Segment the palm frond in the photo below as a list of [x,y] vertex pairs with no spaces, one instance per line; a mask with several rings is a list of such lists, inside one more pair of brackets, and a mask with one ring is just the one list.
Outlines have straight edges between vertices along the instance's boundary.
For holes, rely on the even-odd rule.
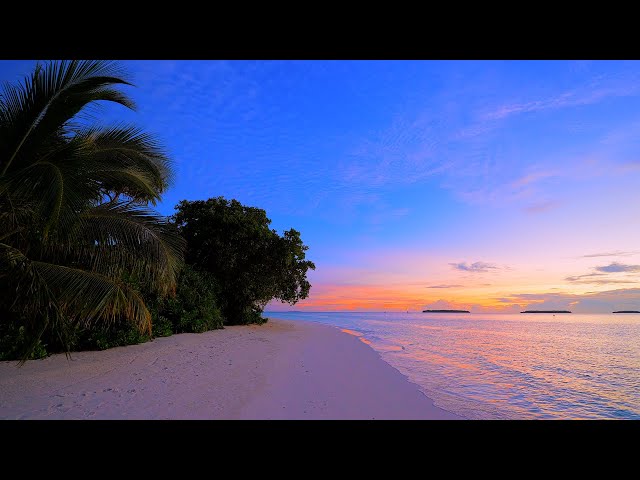
[[90,325],[98,320],[113,322],[120,318],[133,322],[143,331],[151,332],[151,319],[150,314],[139,294],[134,290],[125,284],[95,272],[50,263],[34,261],[32,265],[34,269],[47,284],[51,290],[55,292],[57,301],[64,312],[76,321],[85,325]]
[[50,317],[42,313],[54,312],[58,315],[63,315],[72,321],[87,326],[99,320],[109,322],[113,322],[121,318],[135,323],[141,330],[150,332],[151,324],[151,317],[142,299],[137,292],[125,284],[101,274],[80,269],[41,261],[35,261],[28,258],[20,251],[8,245],[0,243],[0,277],[10,275],[14,276],[14,282],[23,294],[28,294],[29,302],[20,305],[30,313],[27,318],[36,320]]
[[0,286],[4,287],[9,295],[10,302],[5,298],[0,297],[0,302],[5,314],[7,309],[16,313],[18,317],[24,319],[24,328],[29,340],[22,354],[22,364],[36,345],[47,327],[54,326],[64,345],[66,343],[63,337],[65,330],[64,325],[65,319],[55,300],[55,296],[44,282],[27,257],[20,251],[4,243],[0,243]]
[[47,138],[61,128],[88,104],[97,100],[106,100],[118,103],[128,107],[133,107],[133,103],[124,95],[115,93],[110,86],[116,84],[131,84],[122,78],[112,75],[119,73],[115,63],[102,61],[75,61],[50,62],[46,67],[37,68],[25,83],[15,86],[6,86],[1,94],[0,111],[0,175],[6,174],[14,162],[18,164],[35,161],[34,154]]
[[108,275],[119,276],[126,270],[150,282],[152,287],[162,295],[174,292],[178,273],[183,264],[183,254],[185,247],[185,241],[172,227],[166,219],[159,217],[152,211],[146,208],[123,203],[107,203],[91,209],[83,214],[77,237],[84,239],[74,243],[83,245],[84,256],[77,252],[80,257],[86,258],[89,254],[91,261],[91,268]]
[[16,171],[0,179],[0,195],[5,195],[22,208],[27,208],[36,215],[42,225],[42,233],[45,238],[52,229],[56,229],[62,232],[72,227],[77,220],[78,214],[86,208],[90,201],[98,200],[100,186],[86,176],[78,164],[81,158],[74,158],[74,153],[67,148],[55,154],[52,153],[44,160],[33,163],[27,167]]
[[69,323],[112,322],[118,318],[128,319],[144,329],[150,330],[150,315],[140,295],[131,284],[165,295],[175,290],[177,274],[182,265],[185,242],[167,221],[146,207],[157,202],[172,180],[173,166],[155,137],[131,126],[123,125],[108,128],[86,127],[87,121],[77,121],[98,101],[109,101],[134,109],[131,99],[115,87],[130,84],[115,63],[103,61],[74,61],[51,62],[37,66],[34,72],[17,85],[5,85],[0,94],[0,305],[26,320],[32,349],[45,328],[63,337]]
[[[173,180],[173,171],[172,164],[155,138],[151,135],[135,127],[126,125],[99,129],[92,128],[77,132],[75,140],[82,143],[86,159],[91,161],[91,165],[87,165],[97,176],[100,181],[100,173],[106,164],[111,169],[132,169],[142,173],[151,181],[156,193],[152,198],[146,198],[142,194],[142,199],[155,202]],[[119,187],[130,190],[135,199],[137,192],[126,184],[120,185],[114,183],[113,188],[116,192]]]

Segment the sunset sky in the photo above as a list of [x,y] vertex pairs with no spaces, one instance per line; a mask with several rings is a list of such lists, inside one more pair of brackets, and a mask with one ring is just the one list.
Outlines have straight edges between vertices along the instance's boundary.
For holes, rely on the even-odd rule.
[[[525,308],[568,308],[575,312],[609,312],[613,309],[640,309],[640,61],[525,61],[125,61],[124,65],[137,88],[126,88],[139,105],[137,114],[112,106],[104,107],[105,121],[134,122],[159,136],[176,164],[177,180],[159,208],[168,216],[179,199],[204,199],[220,195],[265,209],[278,232],[292,227],[300,231],[317,269],[308,276],[313,286],[310,297],[295,306],[272,304],[266,310],[420,310],[424,308],[467,308],[477,312],[514,312]],[[16,81],[33,68],[34,61],[1,61],[1,79]]]

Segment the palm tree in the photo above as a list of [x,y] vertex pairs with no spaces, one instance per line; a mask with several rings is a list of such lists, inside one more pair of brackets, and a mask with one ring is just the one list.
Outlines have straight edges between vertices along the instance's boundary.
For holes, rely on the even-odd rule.
[[5,85],[0,95],[0,322],[18,322],[25,327],[29,344],[26,354],[33,348],[44,331],[48,329],[66,344],[65,332],[68,327],[79,324],[86,326],[123,319],[133,322],[143,331],[151,331],[151,316],[140,294],[127,279],[133,278],[148,289],[163,296],[175,290],[176,276],[182,263],[184,243],[168,222],[151,210],[168,186],[172,177],[171,163],[152,136],[132,126],[98,127],[87,122],[87,108],[99,101],[114,102],[133,109],[133,102],[117,87],[129,84],[117,64],[103,61],[58,61],[39,65],[20,85]]

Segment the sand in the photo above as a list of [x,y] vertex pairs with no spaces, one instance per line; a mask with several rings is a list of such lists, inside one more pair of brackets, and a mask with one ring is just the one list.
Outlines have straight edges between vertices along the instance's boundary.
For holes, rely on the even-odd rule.
[[16,362],[0,362],[0,419],[452,419],[459,418],[437,407],[398,371],[382,360],[374,350],[356,337],[333,327],[300,321],[271,320],[263,326],[240,326],[199,334],[183,334],[156,339],[152,342],[102,351],[73,353],[70,361],[63,355],[54,355],[46,359],[29,361],[20,368]]

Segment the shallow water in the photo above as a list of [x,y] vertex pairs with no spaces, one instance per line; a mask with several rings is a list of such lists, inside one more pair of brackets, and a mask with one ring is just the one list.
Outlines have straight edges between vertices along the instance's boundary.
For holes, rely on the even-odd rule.
[[469,419],[569,419],[640,418],[640,314],[465,314],[302,312],[268,312],[264,316],[312,321],[337,326],[357,334],[379,352],[383,358],[417,384],[438,406]]

